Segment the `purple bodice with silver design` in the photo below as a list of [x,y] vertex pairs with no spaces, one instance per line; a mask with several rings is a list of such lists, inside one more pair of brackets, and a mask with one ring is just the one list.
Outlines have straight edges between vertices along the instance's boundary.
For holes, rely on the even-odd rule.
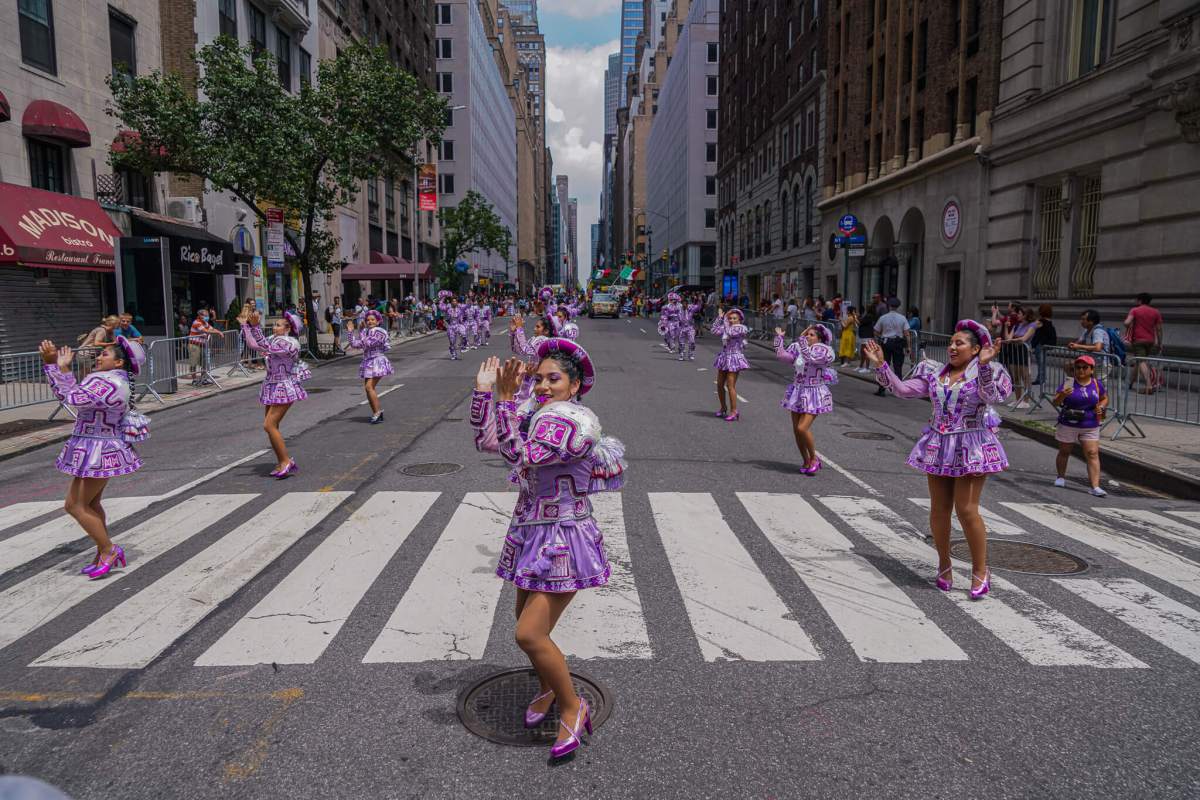
[[350,335],[350,346],[363,350],[359,371],[359,378],[372,378],[383,377],[393,374],[393,367],[385,354],[390,348],[390,344],[387,331],[381,327],[377,326],[372,328],[356,328]]
[[661,315],[661,319],[669,325],[676,326],[683,320],[684,308],[680,302],[673,302],[665,305],[662,310]]
[[96,371],[88,375],[79,383],[71,372],[62,372],[56,364],[44,365],[44,372],[56,397],[74,409],[77,414],[73,431],[56,460],[56,467],[64,473],[83,478],[108,478],[132,473],[142,466],[142,462],[131,446],[122,436],[122,421],[130,408],[130,388],[127,375],[123,370]]
[[266,372],[260,393],[260,402],[265,405],[284,405],[308,398],[307,394],[301,385],[297,375],[300,352],[299,341],[292,336],[273,336],[268,340],[260,328],[243,323],[242,330],[247,347],[264,353],[266,360]]
[[749,363],[744,354],[744,350],[749,330],[744,324],[726,324],[723,317],[718,317],[711,329],[714,334],[722,338],[722,349],[714,361],[714,368],[722,371],[733,372],[741,371],[749,368]]

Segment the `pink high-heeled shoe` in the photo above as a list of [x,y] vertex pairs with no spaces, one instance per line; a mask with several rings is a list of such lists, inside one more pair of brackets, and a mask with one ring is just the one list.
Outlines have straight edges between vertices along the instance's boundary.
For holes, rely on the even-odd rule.
[[283,479],[298,471],[298,466],[294,460],[290,460],[288,464],[281,470],[272,473],[272,475],[278,479]]
[[122,567],[126,567],[126,557],[123,549],[119,546],[114,546],[113,550],[108,557],[102,556],[95,568],[89,574],[89,579],[93,580],[107,575],[114,567],[118,562]]
[[577,749],[581,743],[580,732],[583,727],[590,736],[592,732],[592,726],[590,718],[590,709],[586,701],[581,699],[581,704],[574,727],[567,726],[561,718],[560,725],[567,729],[570,735],[562,741],[554,744],[551,749],[551,757],[555,759],[562,758]]
[[990,568],[987,568],[983,577],[973,573],[973,578],[982,580],[979,586],[970,590],[970,599],[975,600],[980,599],[990,591]]
[[730,422],[738,421],[740,418],[740,409],[739,411],[735,411],[731,414],[725,417],[725,421]]
[[[537,727],[545,718],[549,710],[554,705],[553,700],[545,713],[532,711],[527,706],[524,716],[524,727],[528,729]],[[537,696],[528,704],[530,706],[544,699],[548,696],[554,694],[553,690],[549,690]]]
[[728,412],[723,409],[716,412],[715,416],[719,418],[723,418],[727,416]]
[[[940,571],[939,570],[936,580],[936,585],[938,589],[944,592],[949,592],[953,586],[953,577],[952,566]],[[942,577],[948,574],[951,577],[948,579]]]

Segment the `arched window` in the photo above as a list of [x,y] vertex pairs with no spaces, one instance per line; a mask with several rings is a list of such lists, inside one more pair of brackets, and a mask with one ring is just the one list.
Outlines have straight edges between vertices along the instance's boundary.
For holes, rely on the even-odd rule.
[[806,243],[813,243],[813,237],[812,214],[815,202],[814,191],[814,182],[812,177],[806,178],[805,189],[805,213],[804,228],[805,230],[804,239]]
[[793,221],[792,224],[793,233],[792,244],[794,248],[800,246],[801,226],[799,191],[798,187],[793,187],[792,192]]
[[786,188],[781,197],[781,232],[780,247],[781,251],[786,251],[788,247],[788,225],[789,221],[788,210],[788,194]]

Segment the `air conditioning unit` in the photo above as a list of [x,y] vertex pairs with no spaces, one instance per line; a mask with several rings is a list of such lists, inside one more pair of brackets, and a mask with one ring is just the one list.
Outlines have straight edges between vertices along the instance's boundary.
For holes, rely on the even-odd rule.
[[167,202],[167,214],[172,217],[197,224],[203,224],[203,209],[199,199],[191,197],[168,197]]
[[249,279],[251,276],[251,265],[244,263],[235,263],[235,278]]

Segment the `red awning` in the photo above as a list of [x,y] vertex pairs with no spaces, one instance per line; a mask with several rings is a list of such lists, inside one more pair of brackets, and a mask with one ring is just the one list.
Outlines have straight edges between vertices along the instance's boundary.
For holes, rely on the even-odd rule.
[[47,100],[36,100],[27,106],[22,119],[22,133],[26,136],[32,136],[58,140],[72,147],[86,147],[91,145],[90,132],[78,115],[63,105]]
[[[110,147],[111,152],[116,153],[122,153],[131,147],[138,147],[141,143],[141,136],[140,132],[131,130],[120,130],[117,133]],[[161,157],[165,157],[167,153],[166,147],[160,147],[157,154]]]
[[372,250],[370,253],[370,264],[390,264],[399,263],[399,259],[392,255]]
[[341,273],[343,280],[388,280],[411,279],[415,278],[428,279],[432,277],[431,265],[423,262],[417,264],[404,260],[394,262],[349,264],[342,268]]
[[0,122],[11,120],[11,111],[9,103],[3,92],[0,92]]
[[122,235],[97,202],[89,199],[0,182],[0,264],[17,264],[30,267],[111,272],[114,268],[114,241]]

